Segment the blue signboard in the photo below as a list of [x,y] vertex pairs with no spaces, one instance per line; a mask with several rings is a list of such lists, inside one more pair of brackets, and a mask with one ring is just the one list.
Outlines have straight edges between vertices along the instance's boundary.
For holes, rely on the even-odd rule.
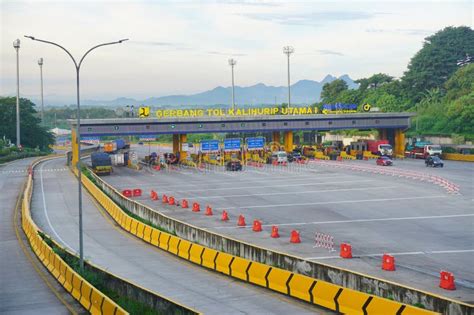
[[237,138],[233,138],[235,139],[225,139],[224,142],[224,150],[227,151],[235,151],[240,150],[241,143],[241,139]]
[[247,149],[250,150],[262,149],[264,148],[265,138],[261,137],[254,137],[252,138],[248,138],[246,139],[247,143]]
[[324,104],[322,108],[322,113],[325,114],[334,113],[332,112],[352,113],[357,112],[358,105],[356,104],[345,104],[338,103],[334,104]]
[[201,151],[218,151],[219,149],[219,141],[217,140],[202,140],[201,143]]

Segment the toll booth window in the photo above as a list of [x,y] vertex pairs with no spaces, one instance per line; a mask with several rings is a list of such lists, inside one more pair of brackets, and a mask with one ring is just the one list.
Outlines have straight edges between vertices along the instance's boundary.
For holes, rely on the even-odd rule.
[[223,123],[222,122],[221,127],[225,127],[225,124]]
[[172,128],[170,129],[174,129],[175,127],[175,125],[173,123],[170,127]]
[[375,120],[375,123],[378,124],[379,124],[380,121],[379,120]]
[[241,127],[245,127],[245,123],[241,123]]
[[328,121],[328,125],[332,125],[332,121]]
[[150,126],[148,125],[146,125],[146,129],[150,129]]
[[93,130],[91,129],[93,128],[89,127],[87,129],[89,132]]
[[119,130],[119,126],[114,126],[114,130]]
[[355,126],[356,122],[355,120],[354,120],[352,120],[352,124],[354,124]]
[[266,126],[266,123],[264,122],[263,121],[262,126]]
[[203,124],[199,124],[198,127],[199,128],[203,128]]
[[286,122],[284,122],[284,126],[287,126],[289,124]]
[[306,126],[310,124],[309,123],[307,120],[305,123]]

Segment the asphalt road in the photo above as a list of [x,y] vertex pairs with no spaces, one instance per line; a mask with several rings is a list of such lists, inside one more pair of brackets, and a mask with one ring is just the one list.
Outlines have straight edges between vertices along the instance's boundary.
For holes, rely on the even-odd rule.
[[[287,297],[207,270],[162,251],[132,236],[115,225],[108,216],[101,212],[86,192],[83,197],[84,229],[84,248],[85,258],[115,274],[130,280],[139,285],[207,314],[281,314],[328,313],[328,311],[319,309],[308,304]],[[35,222],[50,235],[64,245],[74,251],[78,251],[77,181],[70,172],[47,172],[43,170],[61,168],[65,164],[65,159],[57,159],[40,164],[34,186],[32,209]]]
[[[32,162],[33,158],[29,158],[9,163],[0,167],[0,283],[0,314],[69,314],[70,312],[47,285],[48,282],[60,296],[67,295],[60,287],[54,278],[49,275],[47,271],[35,257],[33,252],[25,247],[26,252],[33,258],[31,262],[22,249],[15,232],[14,223],[14,211],[19,193],[26,178],[28,165]],[[28,244],[25,235],[20,231],[19,235],[23,243]],[[38,268],[39,272],[34,268]]]
[[[448,194],[443,188],[429,183],[408,179],[333,168],[316,163],[262,168],[248,167],[242,172],[227,172],[218,167],[202,170],[180,168],[158,172],[147,168],[138,171],[116,166],[113,175],[102,178],[119,189],[142,188],[146,195],[137,199],[168,215],[217,232],[273,249],[290,253],[304,258],[361,272],[439,294],[466,301],[474,302],[474,271],[471,264],[474,259],[474,226],[473,193],[474,163],[446,161],[443,169],[425,168],[423,160],[396,160],[393,169],[409,170],[437,175],[452,181],[461,187],[461,195]],[[215,215],[210,217],[173,206],[165,206],[148,198],[150,189],[157,191],[160,197],[165,193],[178,199],[185,198],[191,202],[198,201],[202,207],[208,204],[213,208]],[[454,291],[443,290],[438,287],[440,269],[454,272],[458,289]],[[334,237],[336,251],[315,247],[315,232],[323,233]],[[393,272],[382,271],[380,267],[382,253],[389,253],[395,256],[397,271]],[[349,242],[352,246],[355,259],[345,260],[338,257],[338,245],[343,242]],[[289,244],[289,235],[292,228],[301,231],[302,244]],[[252,232],[251,225],[254,219],[262,220],[264,231],[259,233]],[[235,226],[239,213],[245,216],[249,228],[243,229]],[[271,225],[279,225],[281,239],[270,239]],[[347,161],[341,162],[352,165],[375,166],[373,161]],[[223,209],[228,211],[231,220],[225,224],[219,220]],[[135,150],[141,155],[148,154],[148,146],[134,146]]]

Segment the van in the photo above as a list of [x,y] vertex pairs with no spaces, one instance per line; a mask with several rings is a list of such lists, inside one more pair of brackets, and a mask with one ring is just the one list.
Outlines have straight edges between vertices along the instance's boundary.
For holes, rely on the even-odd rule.
[[274,152],[272,155],[272,161],[276,161],[278,163],[287,163],[288,161],[288,157],[286,152],[284,151],[277,151],[279,152]]

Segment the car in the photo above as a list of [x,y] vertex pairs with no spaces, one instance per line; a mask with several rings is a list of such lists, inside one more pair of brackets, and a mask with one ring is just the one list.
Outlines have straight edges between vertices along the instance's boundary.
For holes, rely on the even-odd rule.
[[286,152],[284,151],[278,151],[273,153],[271,158],[272,162],[281,163],[287,163],[288,161],[288,156]]
[[376,160],[376,164],[382,166],[392,166],[393,164],[392,160],[387,156],[381,156]]
[[441,167],[441,169],[444,165],[443,161],[437,156],[428,156],[425,161],[425,165],[426,167],[430,166],[435,167]]
[[138,141],[138,145],[143,145],[144,143],[140,141],[139,143]]
[[230,160],[232,161],[228,161],[226,165],[226,170],[229,171],[241,171],[242,169],[242,165],[240,161],[238,160]]
[[288,157],[287,155],[288,162],[292,162],[301,160],[302,158],[302,156],[300,152],[297,152],[293,151],[293,152],[288,154]]

